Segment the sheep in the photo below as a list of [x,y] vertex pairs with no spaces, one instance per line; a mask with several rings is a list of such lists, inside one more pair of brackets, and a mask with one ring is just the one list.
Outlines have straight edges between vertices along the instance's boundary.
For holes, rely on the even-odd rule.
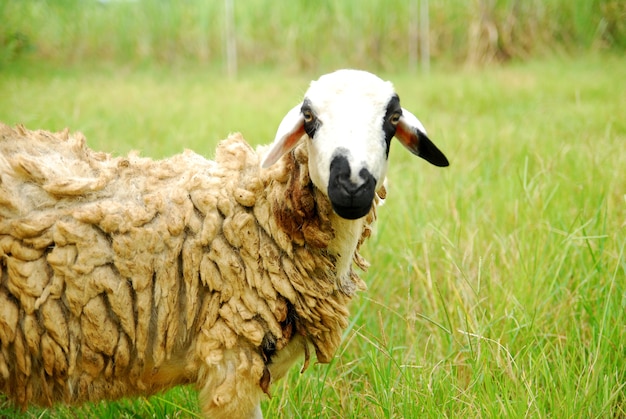
[[133,153],[120,158],[89,149],[81,133],[35,131],[0,124],[0,388],[17,406],[67,404],[152,394],[177,385],[196,384],[203,413],[210,418],[261,417],[260,401],[299,358],[305,371],[313,350],[319,363],[329,363],[348,324],[348,304],[357,291],[367,288],[353,267],[365,270],[369,265],[358,251],[373,229],[378,204],[387,197],[384,182],[391,139],[395,136],[411,152],[440,167],[449,165],[443,153],[429,140],[420,121],[401,106],[392,85],[365,71],[340,70],[311,83],[302,102],[288,112],[279,126],[273,144],[253,150],[238,133],[219,143],[214,160],[208,160],[188,150],[159,162]]

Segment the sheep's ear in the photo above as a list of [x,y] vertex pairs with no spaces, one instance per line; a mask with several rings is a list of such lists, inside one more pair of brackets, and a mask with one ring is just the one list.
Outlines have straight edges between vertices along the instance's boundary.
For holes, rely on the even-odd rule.
[[302,102],[289,111],[285,116],[279,126],[274,141],[270,147],[268,153],[264,159],[261,166],[264,168],[268,168],[279,160],[281,156],[293,149],[305,133],[304,126],[304,118],[301,112]]
[[427,136],[424,128],[420,121],[411,113],[403,108],[401,117],[397,126],[395,137],[412,153],[424,159],[434,165],[440,167],[448,166],[449,162],[445,156]]

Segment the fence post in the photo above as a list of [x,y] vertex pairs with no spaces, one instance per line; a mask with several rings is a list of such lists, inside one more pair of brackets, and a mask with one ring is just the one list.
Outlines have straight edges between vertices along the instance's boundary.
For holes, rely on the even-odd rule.
[[428,0],[420,0],[420,25],[419,23],[420,31],[420,54],[422,71],[425,73],[428,73],[430,69],[430,47],[429,24],[429,4]]
[[409,5],[408,44],[408,67],[410,72],[414,73],[417,69],[418,60],[421,64],[421,69],[423,73],[428,73],[430,69],[430,50],[429,21],[429,7],[428,0],[410,0]]
[[225,0],[225,41],[226,63],[226,72],[229,77],[236,77],[237,73],[237,59],[236,36],[234,12],[234,0]]
[[419,36],[418,11],[418,0],[411,0],[409,3],[409,12],[408,35],[408,68],[410,73],[415,73],[417,68],[418,56],[418,40]]

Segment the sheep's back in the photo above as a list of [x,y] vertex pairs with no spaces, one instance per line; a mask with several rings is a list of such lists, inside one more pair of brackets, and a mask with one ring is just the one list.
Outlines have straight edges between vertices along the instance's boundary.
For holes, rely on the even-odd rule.
[[[157,391],[162,384],[144,376],[149,369],[178,362],[185,357],[201,303],[199,269],[200,260],[190,260],[202,250],[201,235],[219,227],[204,224],[205,217],[192,202],[192,195],[207,206],[226,199],[225,172],[217,170],[215,163],[189,151],[161,161],[155,161],[132,154],[127,157],[117,157],[89,150],[82,134],[52,133],[0,126],[0,266],[2,270],[0,285],[0,388],[21,404],[31,401],[47,405],[57,400],[78,401]],[[167,381],[193,379],[193,373],[181,378],[179,372]]]

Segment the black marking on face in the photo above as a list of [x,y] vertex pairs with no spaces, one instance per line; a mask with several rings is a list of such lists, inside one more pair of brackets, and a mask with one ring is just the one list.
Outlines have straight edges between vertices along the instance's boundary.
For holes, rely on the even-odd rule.
[[311,105],[311,101],[307,98],[305,98],[301,108],[301,112],[304,118],[304,129],[308,136],[313,139],[315,134],[321,123],[313,111]]
[[330,166],[330,174],[328,188],[328,196],[334,210],[341,217],[347,219],[357,219],[363,217],[370,211],[374,197],[377,181],[369,171],[364,168],[360,170],[359,175],[363,182],[357,185],[351,181],[351,169],[348,160],[345,155],[337,154],[332,160]]
[[389,153],[390,145],[391,141],[394,136],[396,132],[398,119],[402,114],[402,110],[399,97],[397,94],[394,94],[389,101],[387,106],[385,115],[383,119],[382,126],[385,135],[386,151],[387,156]]

